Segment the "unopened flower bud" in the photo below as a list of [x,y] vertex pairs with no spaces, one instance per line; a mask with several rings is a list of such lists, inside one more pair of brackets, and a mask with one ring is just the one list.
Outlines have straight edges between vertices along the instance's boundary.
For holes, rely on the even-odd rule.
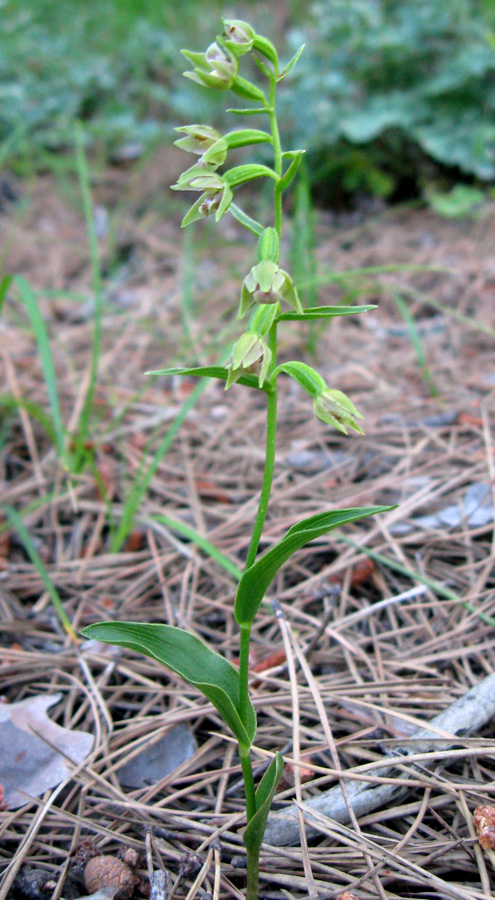
[[244,374],[248,374],[259,371],[259,386],[262,387],[267,375],[272,356],[271,350],[262,338],[254,332],[247,331],[240,337],[233,347],[231,362],[228,367],[229,373],[225,388],[226,390]]
[[326,389],[316,396],[313,403],[313,409],[316,416],[322,421],[334,427],[347,435],[347,429],[350,428],[364,435],[364,433],[360,426],[355,421],[356,418],[363,418],[348,397],[342,392],[338,390]]

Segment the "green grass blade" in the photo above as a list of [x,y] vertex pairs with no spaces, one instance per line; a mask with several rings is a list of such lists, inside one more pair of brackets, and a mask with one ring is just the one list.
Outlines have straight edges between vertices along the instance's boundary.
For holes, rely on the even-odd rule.
[[148,521],[155,521],[191,540],[195,544],[237,580],[242,577],[242,570],[224,554],[210,542],[191,527],[174,518],[159,514],[157,515],[148,517]]
[[116,553],[120,550],[130,531],[138,508],[163,458],[171,445],[187,415],[208,385],[210,379],[202,379],[187,399],[168,431],[164,436],[152,460],[147,469],[142,469],[136,477],[124,505],[120,521],[111,541],[110,549],[112,553]]
[[365,554],[375,561],[413,580],[425,585],[438,595],[459,604],[479,618],[483,622],[495,628],[495,618],[484,613],[476,609],[474,605],[468,601],[464,601],[453,591],[449,588],[430,578],[415,571],[392,559],[369,548],[359,545],[351,539],[346,537],[341,537],[342,542]]
[[24,278],[18,276],[14,279],[22,300],[27,310],[35,336],[41,360],[52,416],[53,426],[55,433],[55,441],[58,457],[68,469],[68,458],[65,448],[65,431],[60,408],[58,396],[56,374],[48,336],[42,316],[33,290]]
[[74,632],[70,621],[66,613],[59,595],[49,576],[47,571],[35,547],[31,537],[19,514],[12,507],[4,506],[3,509],[10,524],[17,533],[32,563],[36,569],[45,588],[51,599],[54,608],[67,634],[77,643],[77,638]]
[[7,295],[10,286],[12,282],[12,275],[4,275],[0,281],[0,313],[1,313],[5,299]]
[[45,430],[53,444],[56,446],[57,438],[54,423],[50,416],[36,403],[26,398],[19,397],[9,394],[0,394],[0,409],[13,410],[23,409],[33,418],[39,422]]
[[439,397],[439,392],[434,383],[432,377],[423,348],[420,335],[413,317],[406,303],[401,295],[397,292],[393,292],[394,298],[400,313],[408,329],[410,340],[415,351],[420,369],[424,380],[429,390],[432,397]]
[[84,446],[87,441],[92,411],[101,351],[102,323],[102,283],[93,206],[91,195],[89,173],[84,148],[82,127],[79,123],[76,127],[76,162],[83,204],[90,254],[94,300],[94,314],[89,382],[77,425],[75,434],[76,454],[74,464],[75,472],[80,471],[84,464],[85,459]]

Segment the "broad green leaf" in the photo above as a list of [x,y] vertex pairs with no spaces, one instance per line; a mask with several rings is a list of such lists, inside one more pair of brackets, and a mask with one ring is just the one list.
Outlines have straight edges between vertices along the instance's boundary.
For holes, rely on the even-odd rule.
[[282,755],[277,751],[275,756],[265,773],[256,791],[255,799],[256,803],[256,813],[251,819],[243,834],[243,842],[250,853],[257,853],[262,843],[268,816],[276,789],[278,785],[284,769],[284,763]]
[[258,164],[245,164],[231,169],[224,173],[223,177],[225,181],[231,187],[244,183],[258,177],[266,176],[278,181],[278,177],[273,170],[266,166]]
[[394,506],[378,506],[378,507],[342,509],[309,517],[291,527],[283,539],[260,557],[250,568],[245,571],[239,583],[235,603],[234,615],[238,624],[244,626],[252,623],[269,585],[279,569],[290,557],[295,552],[306,544],[327,533],[335,528],[371,515],[391,510]]
[[[144,374],[150,375],[165,375],[169,376],[180,375],[190,375],[194,376],[215,378],[223,381],[227,381],[229,374],[229,369],[219,366],[208,366],[204,367],[193,367],[189,368],[175,367],[149,371]],[[258,376],[244,375],[238,379],[238,383],[254,388],[259,389]],[[260,389],[268,390],[269,386]]]
[[267,132],[255,129],[241,129],[231,132],[230,132],[223,136],[223,140],[225,140],[229,148],[233,149],[263,142],[268,142],[273,143],[273,137]]
[[482,190],[469,185],[459,184],[447,193],[433,193],[428,198],[429,205],[441,216],[447,218],[461,218],[469,215],[487,200],[486,194]]
[[282,71],[279,76],[277,80],[279,82],[289,75],[292,70],[297,63],[305,47],[305,44],[303,44],[292,58],[287,64]]
[[226,659],[213,651],[197,637],[179,628],[162,624],[103,622],[86,627],[82,632],[85,637],[135,650],[159,661],[201,692],[215,707],[240,743],[247,747],[251,745],[256,732],[256,715],[250,700],[247,711],[247,721],[242,723],[239,713],[239,672]]
[[283,321],[328,318],[362,313],[370,311],[377,308],[377,305],[370,305],[350,306],[330,306],[310,307],[306,308],[302,314],[292,311],[284,312],[277,317],[277,321]]

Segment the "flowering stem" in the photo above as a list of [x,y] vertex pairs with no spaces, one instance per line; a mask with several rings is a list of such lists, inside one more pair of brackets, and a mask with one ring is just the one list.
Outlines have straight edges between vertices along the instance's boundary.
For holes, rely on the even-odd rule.
[[[245,567],[247,569],[253,564],[256,556],[267,512],[273,478],[275,458],[277,418],[277,384],[275,378],[267,395],[267,425],[266,434],[265,467],[263,480],[258,509],[251,539],[248,550]],[[276,323],[271,328],[268,335],[268,345],[272,355],[269,377],[276,366]]]
[[[273,141],[274,161],[274,171],[276,175],[280,177],[282,173],[282,154],[280,138],[275,106],[276,80],[274,74],[270,80],[270,95],[268,112]],[[275,218],[275,225],[279,238],[281,237],[282,217],[282,191],[276,182],[274,190]]]

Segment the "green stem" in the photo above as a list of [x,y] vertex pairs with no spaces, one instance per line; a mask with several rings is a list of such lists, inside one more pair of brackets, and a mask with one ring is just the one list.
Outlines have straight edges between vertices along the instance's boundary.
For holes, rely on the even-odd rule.
[[[267,512],[273,478],[275,458],[277,418],[277,384],[274,378],[271,391],[267,393],[267,418],[265,464],[264,475],[257,514],[247,555],[245,569],[249,568],[254,562],[257,552]],[[268,335],[268,345],[272,353],[272,357],[269,378],[276,366],[276,323],[271,328]]]
[[[269,111],[268,111],[273,140],[274,162],[274,171],[280,178],[282,174],[282,152],[276,112],[275,105],[276,80],[274,75],[271,79],[270,92]],[[276,182],[274,190],[275,218],[275,227],[279,237],[281,237],[282,219],[282,191]]]
[[[265,467],[258,508],[246,559],[245,570],[254,564],[267,513],[273,479],[275,459],[277,416],[277,381],[276,376],[271,383],[271,389],[267,394],[267,413]],[[240,686],[239,708],[241,719],[245,720],[249,699],[248,683],[249,675],[249,650],[251,626],[241,626],[240,643],[239,676]],[[239,744],[239,751],[245,787],[247,822],[256,814],[256,804],[254,782],[249,749]],[[280,179],[282,172],[282,152],[275,107],[276,79],[274,75],[270,80],[270,98],[268,110],[273,140],[274,158],[274,171]],[[255,852],[247,851],[247,900],[258,900],[259,888],[259,849]],[[268,379],[272,376],[277,364],[277,328],[274,322],[268,334],[268,345],[272,354]],[[282,192],[277,182],[274,189],[275,227],[280,240],[282,224]]]
[[246,900],[258,900],[259,892],[259,852],[250,853],[248,850],[247,857],[247,885]]
[[254,781],[249,748],[239,744],[239,753],[244,781],[246,802],[246,814],[248,823],[252,818],[256,811],[255,792]]

